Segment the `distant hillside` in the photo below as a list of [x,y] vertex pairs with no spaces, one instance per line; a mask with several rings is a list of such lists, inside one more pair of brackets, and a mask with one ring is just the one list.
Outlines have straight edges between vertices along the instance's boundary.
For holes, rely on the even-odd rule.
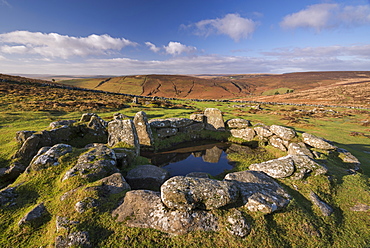
[[[58,81],[61,83],[85,88],[146,96],[171,97],[187,99],[238,99],[251,100],[297,102],[315,103],[315,101],[324,102],[327,104],[342,104],[367,105],[368,93],[370,89],[368,82],[370,82],[370,72],[301,72],[299,73],[277,74],[251,74],[229,75],[195,75],[191,76],[177,75],[147,75],[120,77],[96,78],[87,78]],[[343,97],[334,97],[339,94]]]

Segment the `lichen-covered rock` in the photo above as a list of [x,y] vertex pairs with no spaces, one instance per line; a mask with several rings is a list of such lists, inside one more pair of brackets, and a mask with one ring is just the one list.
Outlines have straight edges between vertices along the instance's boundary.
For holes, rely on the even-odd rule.
[[70,220],[66,217],[60,216],[56,216],[56,231],[59,232],[62,230],[66,230],[68,231],[74,226],[80,223],[78,222],[80,221],[74,221]]
[[266,138],[272,136],[273,134],[267,126],[256,126],[258,127],[254,127],[255,132],[256,132],[259,137]]
[[91,117],[89,123],[88,121],[87,127],[94,131],[94,135],[99,136],[106,136],[107,130],[107,125],[108,125],[106,121],[105,121],[101,118],[98,116],[96,115]]
[[57,236],[56,240],[55,241],[55,248],[59,248],[78,247],[91,247],[91,245],[90,240],[88,232],[84,231],[77,231],[79,232],[74,232],[69,234],[65,237],[61,236]]
[[247,236],[250,232],[250,226],[246,219],[241,212],[236,209],[233,209],[228,212],[227,212],[225,217],[226,219],[226,227],[227,231],[233,235],[241,237],[243,237]]
[[287,155],[289,156],[293,159],[295,170],[294,174],[289,178],[294,179],[301,179],[305,177],[306,175],[310,173],[314,176],[315,176],[327,173],[327,169],[323,166],[319,164],[310,157],[305,155]]
[[274,147],[277,148],[282,151],[287,151],[287,149],[284,143],[284,140],[279,137],[275,135],[273,137],[272,135],[269,139],[270,144]]
[[42,218],[48,213],[43,203],[40,203],[30,211],[18,222],[18,226],[24,225],[26,224],[30,224],[34,226],[38,226],[42,224]]
[[250,170],[262,171],[266,173],[268,175],[274,178],[283,178],[291,176],[294,173],[295,169],[294,162],[291,156],[290,155],[279,158],[271,160],[256,164],[251,164],[249,167]]
[[277,125],[271,125],[269,130],[284,140],[286,140],[288,141],[292,139],[296,136],[296,132],[292,129]]
[[61,121],[56,121],[52,122],[49,124],[49,128],[53,129],[57,128],[61,126],[68,126],[76,122],[75,120],[59,120]]
[[282,178],[289,177],[292,179],[301,179],[309,173],[312,173],[314,176],[327,173],[327,169],[323,166],[314,161],[313,159],[305,155],[288,155],[283,157],[256,164],[249,165],[249,169],[253,170],[262,171],[268,175],[274,178]]
[[203,114],[191,114],[189,118],[197,122],[204,123],[205,121],[205,115]]
[[82,115],[80,121],[81,122],[88,122],[90,121],[92,116],[98,116],[94,113],[85,113],[83,114]]
[[27,138],[28,138],[34,134],[36,132],[34,131],[30,131],[22,130],[24,131],[20,131],[16,132],[16,137],[15,137],[17,142],[21,144],[23,144]]
[[98,201],[95,199],[91,197],[87,197],[82,200],[77,202],[75,205],[75,209],[78,213],[82,213],[88,210],[98,206]]
[[339,158],[341,158],[344,163],[348,163],[353,164],[360,166],[361,162],[352,154],[347,150],[342,148],[338,148],[337,151],[339,154]]
[[186,118],[168,118],[167,120],[171,121],[170,122],[170,127],[175,128],[185,127],[190,125],[194,123],[194,120]]
[[0,192],[0,206],[2,206],[8,204],[15,202],[14,201],[18,195],[15,191],[16,189],[16,187],[6,187],[8,188],[1,189]]
[[217,217],[213,214],[207,211],[200,211],[202,210],[188,212],[178,211],[171,211],[163,204],[159,193],[157,192],[146,190],[135,190],[127,192],[127,193],[122,204],[118,208],[113,211],[112,216],[117,218],[117,222],[124,222],[128,227],[153,228],[167,233],[176,234],[184,234],[193,231],[219,231],[219,225]]
[[153,119],[149,120],[149,123],[151,127],[156,128],[163,128],[170,127],[171,124],[170,120],[166,119]]
[[87,152],[83,154],[79,157],[76,165],[71,169],[67,171],[62,180],[65,180],[71,177],[75,176],[79,176],[83,178],[87,178],[90,181],[94,181],[108,176],[119,171],[116,166],[116,157],[114,151],[110,149],[104,145],[100,144],[101,145],[97,144]]
[[302,135],[304,143],[315,148],[326,150],[333,150],[337,148],[337,147],[332,145],[328,142],[324,140],[324,139],[308,133],[303,133]]
[[225,125],[223,119],[222,113],[219,109],[213,108],[207,108],[206,110],[205,108],[204,114],[206,118],[206,127],[204,127],[208,130],[217,131],[224,131],[225,129]]
[[159,190],[160,186],[169,178],[169,172],[159,167],[152,165],[140,165],[135,168],[131,170],[127,173],[126,179],[128,183],[131,187],[133,189],[142,189]]
[[241,129],[246,128],[250,126],[251,126],[251,124],[249,120],[241,119],[231,119],[226,121],[226,126],[231,129]]
[[139,141],[136,129],[133,121],[129,119],[123,120],[118,120],[118,119],[112,121],[108,123],[108,145],[110,146],[114,146],[121,142],[125,144],[130,146],[135,149],[137,153],[139,153],[140,145],[139,146]]
[[115,173],[98,181],[99,182],[101,183],[100,189],[104,192],[104,195],[107,195],[119,193],[123,191],[130,190],[131,190],[130,186],[126,181],[122,175],[121,173]]
[[333,208],[321,199],[320,199],[318,195],[311,191],[310,194],[310,200],[320,209],[321,213],[325,216],[330,216],[333,212],[334,211]]
[[289,204],[291,197],[275,180],[263,172],[257,171],[241,171],[227,174],[224,180],[232,181],[239,189],[242,200],[245,206],[251,211],[260,211],[267,214],[281,209],[285,207]]
[[140,111],[135,114],[134,119],[133,121],[136,129],[140,145],[143,146],[152,146],[153,144],[153,136],[152,131],[148,122],[147,116],[145,112],[144,111]]
[[254,139],[255,135],[255,131],[251,128],[246,128],[242,129],[231,129],[230,131],[233,137],[239,138],[243,139],[247,141],[250,141]]
[[314,157],[312,153],[307,147],[304,143],[300,142],[298,143],[290,143],[288,146],[288,154],[293,155],[304,155],[308,156],[312,158]]
[[187,211],[195,209],[216,209],[227,205],[236,202],[238,198],[239,192],[233,183],[226,181],[220,181],[211,179],[177,176],[169,179],[161,186],[161,197],[163,202],[168,208],[183,211]]
[[196,123],[198,122],[194,123],[188,126],[182,127],[179,128],[179,132],[182,133],[187,133],[198,132],[204,130],[205,125],[203,124],[205,123]]
[[164,138],[176,135],[178,133],[178,129],[176,128],[159,128],[161,129],[157,129],[157,134],[159,138]]
[[51,166],[55,166],[60,165],[58,161],[60,157],[68,153],[72,153],[72,146],[65,144],[57,144],[51,147],[45,147],[41,148],[34,158],[32,160],[29,166],[26,170],[27,171],[34,170],[38,171],[39,170],[47,168]]

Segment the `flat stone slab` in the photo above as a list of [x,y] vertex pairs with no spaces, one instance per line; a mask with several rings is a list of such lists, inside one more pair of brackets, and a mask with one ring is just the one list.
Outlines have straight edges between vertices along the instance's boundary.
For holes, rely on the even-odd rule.
[[129,171],[126,176],[126,179],[128,183],[131,187],[133,189],[142,189],[155,190],[159,190],[160,186],[169,178],[169,172],[159,167],[152,165],[140,165],[135,168]]

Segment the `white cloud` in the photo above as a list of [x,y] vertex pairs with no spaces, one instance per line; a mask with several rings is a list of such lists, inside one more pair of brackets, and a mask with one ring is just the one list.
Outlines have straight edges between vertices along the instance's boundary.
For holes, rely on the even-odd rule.
[[118,51],[127,46],[133,46],[138,45],[135,43],[123,38],[114,38],[106,34],[102,35],[93,34],[87,37],[76,37],[51,33],[32,32],[26,31],[15,31],[8,33],[0,34],[0,51],[4,53],[38,54],[47,57],[55,57],[66,58],[74,56],[83,56],[105,54],[115,50]]
[[153,44],[154,43],[149,42],[145,42],[145,45],[147,45],[151,51],[155,52],[156,53],[160,51],[160,48]]
[[309,6],[307,8],[296,13],[291,14],[284,17],[282,22],[280,23],[281,27],[286,28],[306,27],[313,28],[317,30],[322,30],[320,29],[326,28],[331,25],[330,21],[332,17],[332,11],[338,8],[338,4],[329,4],[326,3],[322,4],[317,4]]
[[307,8],[298,12],[285,16],[281,22],[280,21],[280,26],[284,28],[291,29],[302,27],[305,28],[312,28],[318,31],[331,28],[343,26],[348,27],[365,25],[370,23],[370,7],[367,5],[349,6],[345,6],[333,3],[332,4],[326,3],[321,4],[317,4],[308,6]]
[[208,36],[215,33],[218,34],[223,34],[231,37],[234,41],[238,41],[242,39],[250,37],[257,27],[258,23],[250,19],[241,17],[239,14],[227,14],[225,17],[221,18],[203,20],[193,24],[186,26],[182,27],[191,27],[189,28],[195,27],[195,34],[203,36]]
[[299,58],[306,57],[304,58],[321,57],[336,57],[345,56],[350,57],[365,58],[370,59],[370,45],[365,45],[341,46],[337,45],[333,46],[317,47],[313,47],[297,48],[299,47],[291,48],[278,48],[273,51],[269,52],[264,52],[261,54],[268,56],[280,57]]
[[8,7],[13,7],[7,2],[9,1],[4,0],[0,0],[0,5],[4,5]]
[[183,53],[191,53],[196,51],[196,48],[191,46],[187,46],[182,44],[178,42],[176,42],[170,41],[167,46],[164,46],[164,49],[167,54],[175,55],[179,55]]

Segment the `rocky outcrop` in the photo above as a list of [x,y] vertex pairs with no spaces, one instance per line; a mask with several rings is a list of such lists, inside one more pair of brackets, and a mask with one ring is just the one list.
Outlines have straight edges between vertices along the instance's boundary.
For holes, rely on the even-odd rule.
[[267,214],[280,210],[288,205],[290,201],[291,197],[277,182],[266,174],[262,172],[256,171],[241,171],[227,174],[224,180],[233,181],[239,190],[244,206],[248,208],[248,210],[253,211],[260,211]]
[[95,144],[92,148],[85,153],[79,156],[77,163],[74,167],[66,172],[62,180],[65,180],[71,177],[77,176],[88,179],[90,181],[94,181],[103,178],[119,171],[116,166],[116,160],[115,153],[110,149],[106,146],[101,144]]
[[160,186],[169,178],[169,172],[163,169],[153,165],[140,165],[135,168],[129,171],[126,176],[126,179],[128,183],[131,187],[133,189],[140,189],[159,190]]
[[0,207],[6,205],[12,204],[18,195],[15,191],[16,189],[16,187],[6,187],[8,188],[1,189],[0,192]]
[[195,209],[208,209],[206,210],[216,209],[227,205],[236,202],[239,196],[239,192],[235,185],[227,181],[220,181],[211,179],[190,177],[175,176],[169,179],[161,186],[161,197],[163,202],[168,208],[183,211],[187,211]]
[[337,148],[338,147],[334,146],[328,142],[321,138],[311,134],[307,133],[303,133],[302,135],[304,143],[312,147],[325,150],[333,150]]

